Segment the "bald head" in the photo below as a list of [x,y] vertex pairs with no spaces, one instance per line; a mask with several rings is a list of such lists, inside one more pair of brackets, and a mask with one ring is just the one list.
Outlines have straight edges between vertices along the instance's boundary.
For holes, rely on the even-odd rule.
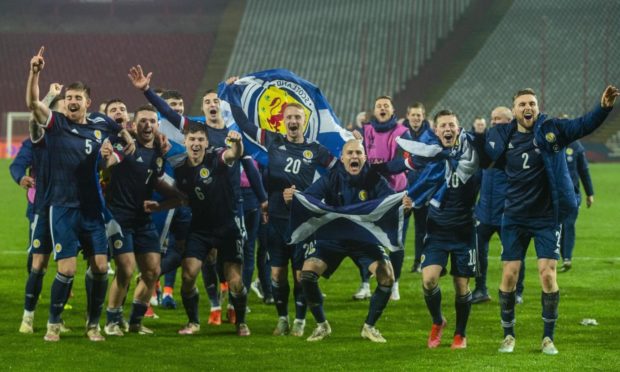
[[498,106],[492,111],[491,116],[491,123],[492,125],[501,124],[506,124],[512,121],[513,119],[512,111],[507,107],[503,106]]

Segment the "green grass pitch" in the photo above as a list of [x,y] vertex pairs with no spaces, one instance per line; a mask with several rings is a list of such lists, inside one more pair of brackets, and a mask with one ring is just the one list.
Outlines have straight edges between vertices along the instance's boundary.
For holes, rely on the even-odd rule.
[[[27,235],[24,192],[14,184],[8,173],[9,161],[3,159],[0,163],[0,309],[0,369],[7,370],[151,370],[427,370],[618,370],[620,366],[619,318],[620,268],[619,233],[620,199],[616,193],[620,178],[620,164],[595,164],[591,167],[596,193],[594,206],[590,209],[581,208],[573,268],[569,273],[558,275],[561,294],[560,309],[555,341],[560,353],[555,357],[542,355],[539,349],[542,332],[540,289],[534,255],[528,254],[524,304],[517,307],[517,347],[512,355],[500,355],[497,350],[502,337],[496,291],[501,271],[498,239],[491,242],[489,284],[493,301],[473,307],[468,327],[468,349],[455,351],[449,349],[454,325],[454,296],[450,277],[442,278],[443,310],[448,322],[442,346],[435,350],[426,349],[426,339],[431,323],[422,295],[420,275],[407,272],[412,260],[411,232],[407,244],[407,256],[400,284],[402,300],[389,303],[377,326],[388,340],[388,344],[375,344],[361,339],[359,332],[367,311],[368,302],[354,302],[350,297],[358,286],[358,270],[347,260],[330,280],[321,280],[320,285],[326,295],[325,310],[333,330],[332,336],[322,342],[312,343],[293,337],[275,337],[271,335],[277,319],[274,307],[262,304],[254,294],[250,294],[248,321],[253,336],[247,338],[236,337],[233,325],[207,326],[208,300],[200,282],[203,331],[199,335],[181,337],[175,333],[187,320],[182,308],[175,311],[155,309],[161,319],[143,322],[157,333],[152,336],[127,335],[121,338],[109,338],[103,343],[90,343],[83,334],[85,301],[83,280],[84,264],[80,264],[74,287],[73,309],[64,312],[63,317],[73,332],[62,336],[60,343],[49,344],[43,341],[49,303],[49,291],[56,265],[50,265],[36,315],[34,336],[18,334],[23,307]],[[596,318],[599,326],[581,326],[582,318]],[[315,324],[309,313],[306,336]]]

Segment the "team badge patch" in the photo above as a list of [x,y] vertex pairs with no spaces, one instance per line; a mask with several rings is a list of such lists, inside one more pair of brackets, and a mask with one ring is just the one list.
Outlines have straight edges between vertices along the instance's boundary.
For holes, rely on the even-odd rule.
[[201,178],[205,178],[209,177],[210,172],[209,171],[207,168],[202,168],[200,171],[200,176]]
[[57,243],[54,248],[56,250],[54,251],[58,253],[62,251],[62,245],[59,243]]
[[550,132],[548,132],[547,134],[546,132],[545,138],[547,142],[552,143],[556,142],[556,137],[554,133]]
[[99,140],[102,138],[102,134],[100,130],[95,130],[94,133],[95,138]]
[[367,199],[367,194],[366,190],[361,190],[358,195],[358,198],[362,201],[366,201]]
[[309,160],[313,158],[313,154],[312,151],[308,150],[306,150],[303,152],[303,156],[304,158]]
[[423,253],[421,256],[421,263],[424,263],[425,259],[425,255]]
[[163,165],[163,159],[160,157],[159,156],[156,160],[156,164],[158,168],[161,168]]
[[115,249],[119,249],[122,248],[123,244],[122,240],[115,240],[114,243],[114,247]]
[[33,243],[32,244],[33,248],[35,248],[35,249],[40,247],[41,245],[41,243],[39,239],[34,239]]
[[571,155],[575,152],[574,151],[572,148],[567,148],[566,150],[566,154],[570,156]]

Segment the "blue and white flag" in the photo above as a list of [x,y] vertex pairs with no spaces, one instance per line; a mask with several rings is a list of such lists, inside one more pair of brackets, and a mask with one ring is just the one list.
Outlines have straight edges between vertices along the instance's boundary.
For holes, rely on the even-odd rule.
[[414,156],[424,157],[427,163],[414,183],[409,186],[408,192],[413,201],[414,207],[420,207],[428,204],[439,207],[452,177],[457,177],[462,183],[466,183],[475,173],[479,167],[479,157],[472,143],[472,135],[461,129],[455,146],[451,148],[443,148],[439,139],[435,134],[429,131],[424,134],[420,141],[415,141],[398,138],[396,140],[400,147]]
[[[352,134],[344,129],[331,107],[317,86],[284,69],[273,69],[249,74],[242,77],[233,84],[229,85],[223,82],[218,85],[218,95],[221,101],[221,107],[223,116],[226,121],[240,121],[233,117],[231,107],[236,106],[243,111],[250,122],[262,129],[285,134],[285,127],[283,119],[283,111],[289,103],[297,103],[303,106],[306,116],[306,122],[302,132],[309,142],[315,141],[327,147],[334,156],[339,157],[342,147],[347,140],[354,138]],[[245,151],[262,164],[267,164],[267,155],[265,149],[254,140],[244,136]]]
[[291,233],[291,244],[301,242],[309,238],[324,240],[351,240],[377,244],[382,246],[392,251],[403,250],[402,235],[404,220],[404,210],[402,204],[402,200],[406,192],[391,195],[384,198],[374,199],[361,203],[340,207],[328,206],[317,199],[298,191],[294,193],[291,209],[290,229]]

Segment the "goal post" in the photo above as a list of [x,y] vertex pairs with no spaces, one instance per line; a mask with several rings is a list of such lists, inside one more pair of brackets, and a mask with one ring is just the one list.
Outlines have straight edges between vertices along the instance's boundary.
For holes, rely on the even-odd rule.
[[29,136],[28,125],[31,113],[29,112],[7,112],[5,118],[5,129],[4,133],[0,133],[1,136],[5,137],[0,139],[0,158],[13,158],[19,150],[21,141]]

